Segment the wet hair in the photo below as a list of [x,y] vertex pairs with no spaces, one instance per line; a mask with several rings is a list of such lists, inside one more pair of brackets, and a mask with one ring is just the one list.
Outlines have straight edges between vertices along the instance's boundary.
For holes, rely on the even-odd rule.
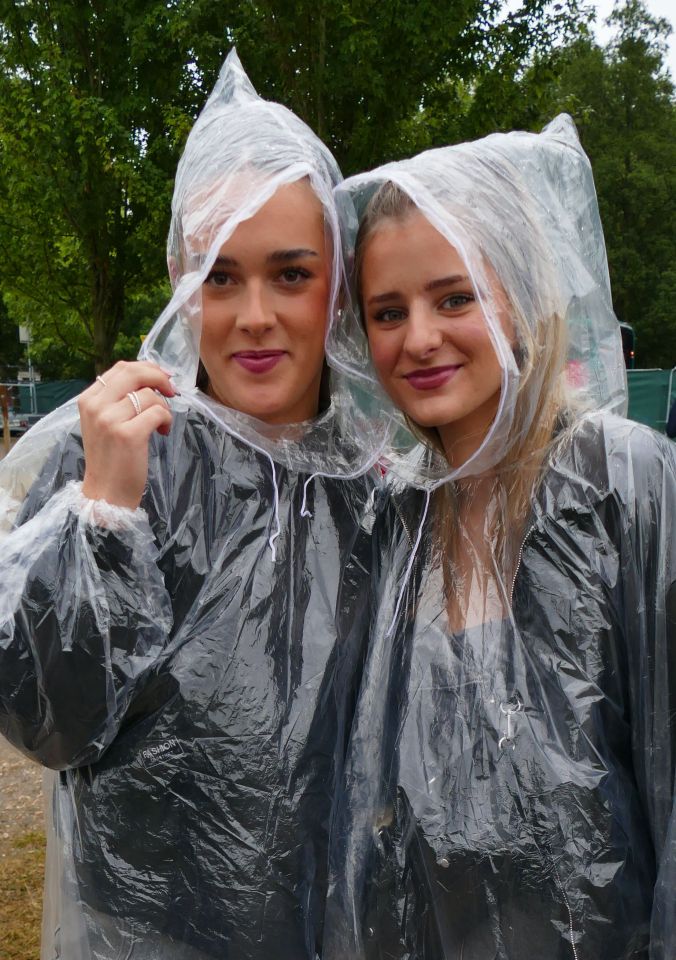
[[380,223],[384,220],[401,220],[412,213],[416,212],[418,208],[408,194],[392,181],[386,181],[371,198],[360,221],[355,243],[353,278],[355,292],[363,320],[364,318],[361,302],[362,275],[364,254],[368,242]]

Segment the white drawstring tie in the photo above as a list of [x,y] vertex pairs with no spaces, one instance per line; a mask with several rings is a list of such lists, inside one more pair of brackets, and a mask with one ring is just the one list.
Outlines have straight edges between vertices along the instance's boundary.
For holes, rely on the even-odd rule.
[[312,513],[307,507],[308,486],[310,483],[318,474],[312,473],[304,483],[302,505],[301,504],[300,516],[303,517],[312,518]]
[[275,463],[271,455],[266,453],[271,463],[273,488],[273,511],[274,515],[275,529],[270,535],[268,539],[268,544],[270,548],[273,562],[276,562],[276,548],[275,541],[280,536],[281,530],[279,511],[279,493]]

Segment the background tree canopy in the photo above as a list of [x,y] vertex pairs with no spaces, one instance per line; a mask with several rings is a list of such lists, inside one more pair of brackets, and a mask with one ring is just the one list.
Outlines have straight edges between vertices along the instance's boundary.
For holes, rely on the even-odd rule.
[[90,376],[119,357],[132,357],[167,298],[165,244],[174,171],[187,134],[233,42],[261,95],[284,102],[311,124],[335,152],[345,174],[431,147],[516,127],[537,130],[562,109],[572,113],[593,162],[607,242],[617,314],[637,327],[640,366],[673,366],[676,362],[676,240],[673,223],[676,134],[674,87],[662,68],[668,25],[649,16],[639,0],[629,0],[613,14],[617,38],[604,50],[588,34],[589,11],[574,1],[526,0],[520,9],[506,15],[503,0],[279,0],[275,2],[209,0],[0,0],[0,376],[7,377],[21,360],[14,325],[21,322],[32,328],[32,358],[45,377]]

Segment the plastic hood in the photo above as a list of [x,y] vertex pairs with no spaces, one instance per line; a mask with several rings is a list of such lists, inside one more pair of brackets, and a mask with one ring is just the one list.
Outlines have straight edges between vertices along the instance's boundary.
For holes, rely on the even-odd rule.
[[[406,481],[432,488],[447,480],[478,475],[500,463],[530,427],[538,411],[542,388],[540,356],[544,355],[554,317],[564,318],[568,345],[567,364],[562,374],[571,404],[580,409],[626,412],[626,382],[619,329],[612,307],[605,247],[590,164],[582,149],[572,119],[561,114],[539,134],[519,132],[492,135],[478,141],[437,149],[352,177],[338,186],[336,193],[348,254],[352,258],[358,225],[371,198],[382,184],[391,181],[407,193],[419,210],[462,256],[481,305],[502,370],[502,388],[498,414],[480,449],[461,468],[451,472],[445,458],[428,446],[419,446],[379,384],[369,356],[367,340],[356,308],[332,325],[327,348],[331,363],[352,381],[356,396],[367,395],[374,407],[388,411],[391,424],[388,457],[392,471]],[[508,297],[518,342],[510,345],[498,322],[498,293]]]

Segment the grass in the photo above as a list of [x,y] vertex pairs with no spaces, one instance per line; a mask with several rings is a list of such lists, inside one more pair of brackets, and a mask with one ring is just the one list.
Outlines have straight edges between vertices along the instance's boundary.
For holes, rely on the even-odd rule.
[[45,842],[43,833],[32,831],[1,842],[0,855],[0,960],[39,960],[40,948],[40,932],[43,886]]

